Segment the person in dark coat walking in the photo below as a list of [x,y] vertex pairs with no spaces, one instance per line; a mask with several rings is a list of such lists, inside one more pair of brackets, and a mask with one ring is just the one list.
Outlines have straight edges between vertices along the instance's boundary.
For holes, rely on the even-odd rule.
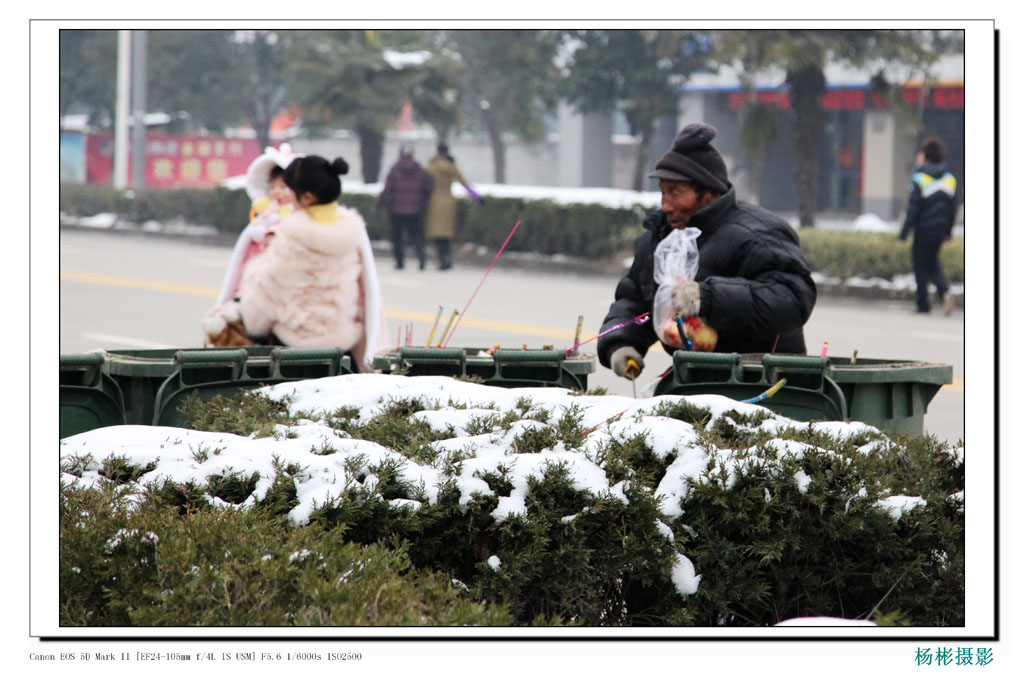
[[910,187],[910,195],[906,214],[899,237],[902,242],[913,231],[912,257],[917,288],[916,299],[918,313],[930,313],[929,285],[934,282],[946,315],[952,314],[953,300],[939,262],[939,252],[943,243],[950,240],[956,211],[956,179],[948,170],[945,162],[946,150],[945,143],[931,136],[923,141],[916,158],[916,164]]
[[[672,287],[672,311],[678,318],[698,317],[717,332],[716,352],[770,352],[807,354],[802,330],[816,302],[816,288],[800,248],[797,234],[784,220],[764,209],[737,200],[721,155],[710,143],[718,131],[706,124],[690,124],[681,131],[649,177],[658,178],[663,208],[649,214],[643,223],[645,230],[636,241],[632,266],[616,287],[615,298],[603,323],[602,331],[651,310],[657,287],[654,277],[654,255],[657,244],[673,230],[694,227],[702,232],[697,240],[699,259],[696,278]],[[643,369],[643,356],[658,339],[651,321],[641,324],[631,323],[598,339],[598,354],[601,364],[612,369],[618,376],[635,379]],[[675,352],[676,347],[662,343],[666,352]]]
[[373,204],[376,208],[385,203],[390,216],[395,269],[404,269],[404,235],[407,231],[419,262],[419,269],[424,270],[426,259],[423,217],[430,199],[433,181],[421,165],[416,162],[410,149],[403,145],[400,151],[400,158],[392,167],[387,175],[384,188]]

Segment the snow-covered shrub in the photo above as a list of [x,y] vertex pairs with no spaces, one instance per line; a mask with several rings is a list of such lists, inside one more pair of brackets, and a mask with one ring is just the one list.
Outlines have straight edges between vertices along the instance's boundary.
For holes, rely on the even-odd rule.
[[[829,450],[829,445],[779,451],[779,445],[761,444],[743,453],[720,455],[720,463],[679,502],[681,516],[674,527],[675,537],[699,571],[705,571],[701,587],[688,606],[702,622],[728,626],[772,625],[787,618],[814,615],[855,618],[895,612],[902,624],[956,626],[964,623],[964,520],[943,499],[957,485],[955,467],[942,460],[938,442],[925,438],[905,438],[871,457],[851,450]],[[912,507],[899,512],[886,508],[888,499]],[[918,474],[913,478],[897,474],[896,465]]]
[[[100,473],[103,448],[116,457],[121,486],[139,490],[143,506],[111,516],[102,528],[70,509],[62,517],[62,532],[91,532],[100,544],[124,528],[158,535],[155,577],[183,575],[193,564],[187,556],[167,557],[164,549],[188,548],[188,538],[202,537],[209,551],[232,551],[234,561],[261,562],[267,550],[240,557],[230,542],[230,528],[247,528],[245,518],[273,524],[287,541],[288,551],[320,552],[329,568],[332,546],[380,547],[398,553],[409,569],[459,581],[462,597],[498,609],[515,625],[567,623],[608,626],[770,626],[792,617],[828,616],[922,625],[963,624],[963,448],[950,449],[932,437],[889,436],[861,423],[799,423],[714,395],[644,399],[584,395],[555,388],[507,390],[445,378],[363,374],[278,385],[231,401],[191,404],[206,431],[135,427],[99,429],[61,442],[66,501],[115,485]],[[114,563],[107,552],[88,547],[62,550],[62,571],[108,571],[91,582],[110,587]],[[199,520],[232,520],[215,542],[187,526]],[[217,419],[236,431],[273,430],[272,436],[227,434],[210,429]],[[159,621],[163,597],[157,595],[147,617]],[[295,619],[266,610],[269,624]],[[324,610],[314,621],[349,617]],[[211,552],[209,565],[220,571],[225,564]],[[163,517],[138,521],[149,510]],[[260,623],[254,608],[246,621]]]
[[406,626],[443,626],[508,625],[513,619],[500,604],[485,605],[474,602],[442,575],[412,568],[404,548],[393,543],[364,546],[344,541],[338,530],[319,523],[296,529],[266,510],[220,510],[207,506],[179,515],[174,506],[151,499],[130,515],[111,508],[118,492],[108,483],[88,489],[65,486],[62,495],[60,554],[60,623],[65,626]]

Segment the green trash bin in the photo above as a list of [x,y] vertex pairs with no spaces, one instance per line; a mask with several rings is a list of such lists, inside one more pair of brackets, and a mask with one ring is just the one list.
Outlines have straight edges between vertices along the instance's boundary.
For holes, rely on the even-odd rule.
[[101,427],[125,423],[124,403],[122,393],[118,385],[103,369],[105,358],[103,353],[60,355],[59,406],[59,437],[63,438]]
[[845,393],[848,406],[850,419],[862,421],[888,431],[922,434],[924,430],[924,417],[929,403],[943,386],[952,383],[952,365],[905,361],[895,361],[879,359],[858,359],[854,365],[849,358],[838,357],[831,360],[831,377]]
[[398,373],[412,376],[435,375],[454,377],[478,377],[487,385],[512,388],[550,386],[586,390],[587,376],[595,371],[594,355],[565,356],[565,350],[517,350],[499,349],[490,354],[480,348],[403,347],[396,351],[381,353],[375,357],[374,367],[385,373]]
[[242,390],[285,382],[352,373],[351,358],[339,348],[305,349],[263,346],[250,346],[230,349],[214,348],[112,351],[83,355],[61,355],[61,437],[112,424],[134,424],[180,426],[184,422],[178,409],[185,398],[195,391],[204,402],[219,394],[230,398]]
[[948,365],[878,359],[858,359],[854,364],[850,358],[761,354],[711,353],[676,351],[673,355],[673,367],[655,386],[654,394],[717,394],[740,400],[753,399],[784,377],[787,381],[783,389],[759,404],[781,415],[801,421],[824,420],[857,420],[890,432],[922,434],[928,404],[943,385],[952,382],[952,367]]

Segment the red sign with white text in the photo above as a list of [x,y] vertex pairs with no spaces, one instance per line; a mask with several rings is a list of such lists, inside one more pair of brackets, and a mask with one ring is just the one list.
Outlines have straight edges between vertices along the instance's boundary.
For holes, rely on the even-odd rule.
[[[887,101],[880,95],[861,88],[838,88],[827,91],[821,98],[822,108],[826,110],[850,110],[883,109],[888,107]],[[790,99],[789,92],[784,90],[760,90],[753,93],[744,91],[726,93],[729,110],[737,110],[749,102],[772,103],[783,109],[790,109]],[[964,87],[936,87],[927,90],[925,105],[930,108],[963,110],[965,106]],[[925,94],[920,88],[903,88],[900,94],[908,104],[917,105]]]
[[[145,171],[146,188],[215,187],[228,177],[245,174],[249,164],[263,152],[258,140],[216,137],[152,135],[146,138]],[[112,134],[88,134],[86,141],[86,180],[90,183],[109,184],[111,180],[114,142]],[[128,177],[132,175],[131,160],[129,156]]]

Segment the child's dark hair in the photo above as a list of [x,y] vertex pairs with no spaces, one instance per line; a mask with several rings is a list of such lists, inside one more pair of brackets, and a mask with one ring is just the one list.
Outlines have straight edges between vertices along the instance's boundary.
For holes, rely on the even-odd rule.
[[331,162],[319,155],[310,155],[293,160],[284,172],[284,182],[298,197],[309,191],[314,195],[318,204],[325,204],[337,200],[341,192],[341,182],[337,176],[347,174],[349,167],[346,161],[340,157]]
[[279,178],[283,178],[285,171],[286,170],[278,165],[274,165],[270,171],[269,176],[269,180],[274,180]]
[[936,164],[941,162],[945,159],[946,153],[946,146],[940,139],[933,137],[925,138],[920,147],[920,152],[925,156],[925,161],[931,164]]

